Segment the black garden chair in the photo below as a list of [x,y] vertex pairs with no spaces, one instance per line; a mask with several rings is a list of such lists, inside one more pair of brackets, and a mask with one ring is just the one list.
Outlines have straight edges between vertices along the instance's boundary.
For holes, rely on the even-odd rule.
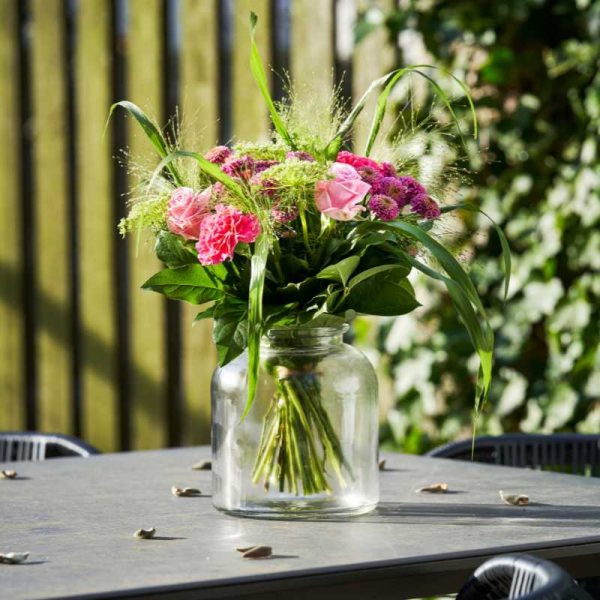
[[72,436],[31,432],[0,432],[0,462],[21,461],[36,461],[54,458],[74,456],[85,457],[100,453],[97,449]]
[[592,600],[591,596],[586,593],[569,575],[554,563],[529,555],[513,555],[497,556],[487,561],[479,567],[459,592],[456,600]]
[[452,442],[429,451],[426,456],[463,460],[517,467],[523,467],[582,475],[600,477],[600,435],[562,433],[549,435],[533,434],[507,434],[499,436],[481,436],[476,438],[474,453],[472,458],[471,440]]

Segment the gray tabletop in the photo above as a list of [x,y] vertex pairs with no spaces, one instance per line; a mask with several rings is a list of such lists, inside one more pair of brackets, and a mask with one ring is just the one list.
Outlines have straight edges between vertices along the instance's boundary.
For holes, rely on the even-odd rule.
[[[600,480],[406,455],[387,455],[388,470],[381,473],[382,501],[375,513],[352,519],[301,522],[240,519],[218,513],[210,503],[210,472],[190,470],[193,463],[209,456],[209,448],[187,448],[13,464],[21,478],[0,481],[0,552],[30,551],[30,560],[22,565],[0,565],[0,598],[145,597],[150,594],[173,598],[280,597],[285,592],[286,598],[399,598],[455,591],[473,568],[489,556],[509,551],[528,551],[557,560],[578,576],[600,575]],[[245,560],[234,549],[255,544],[272,545],[275,557],[263,560]],[[529,494],[532,503],[529,507],[504,506],[497,493],[501,490]],[[452,493],[433,495],[414,492],[419,486],[440,481],[448,482]],[[194,498],[173,497],[171,485],[200,487],[204,495]],[[140,527],[156,527],[157,539],[135,540],[132,533]]]

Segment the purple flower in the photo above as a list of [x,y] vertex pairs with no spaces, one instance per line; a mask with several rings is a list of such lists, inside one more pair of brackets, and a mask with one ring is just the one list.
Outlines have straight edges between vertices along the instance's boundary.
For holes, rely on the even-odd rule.
[[399,208],[402,208],[409,203],[408,191],[408,187],[403,179],[406,178],[388,177],[382,177],[375,187],[376,193],[385,195],[392,198],[397,204]]
[[381,179],[381,175],[377,169],[369,165],[363,166],[356,169],[362,180],[368,183],[373,186],[377,186],[378,183]]
[[374,194],[370,199],[368,203],[368,207],[373,214],[379,219],[383,221],[389,221],[393,220],[398,216],[400,209],[396,201],[391,197],[381,194]]
[[204,156],[205,159],[212,163],[217,164],[223,164],[232,154],[231,149],[226,146],[220,145],[222,146],[217,146],[208,151]]
[[383,177],[398,177],[397,172],[395,168],[391,163],[387,162],[382,162],[379,166],[379,171]]
[[298,216],[298,211],[297,207],[293,206],[282,207],[278,204],[275,204],[271,210],[271,216],[275,222],[283,224],[288,223],[295,220]]
[[410,203],[412,206],[413,199],[422,196],[427,196],[427,192],[423,185],[410,176],[403,176],[396,179],[401,182],[405,189],[406,198],[405,205]]
[[222,167],[222,171],[232,177],[238,177],[244,180],[248,180],[254,173],[254,162],[252,158],[248,156],[242,156],[244,157],[229,159]]
[[440,216],[441,212],[438,204],[425,193],[413,197],[410,202],[412,211],[425,219],[433,219]]
[[254,163],[254,173],[256,174],[266,170],[275,165],[278,164],[278,161],[272,160],[259,160]]
[[303,151],[291,151],[286,154],[286,159],[296,159],[302,161],[314,162],[314,157],[310,153]]

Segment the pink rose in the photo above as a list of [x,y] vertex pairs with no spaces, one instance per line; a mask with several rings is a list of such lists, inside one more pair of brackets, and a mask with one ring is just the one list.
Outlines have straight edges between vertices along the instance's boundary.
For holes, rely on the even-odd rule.
[[328,172],[336,178],[332,180],[317,181],[315,193],[315,202],[320,212],[335,220],[347,221],[352,219],[366,208],[360,204],[371,187],[368,183],[364,182],[354,167],[347,164],[334,163]]
[[194,192],[191,188],[181,187],[174,190],[168,203],[167,216],[167,224],[170,231],[187,239],[198,239],[200,224],[205,217],[209,214],[212,193],[210,187],[199,193]]
[[253,243],[260,233],[260,225],[256,215],[246,214],[230,206],[223,204],[218,204],[215,208],[215,213],[204,218],[201,223],[199,237],[196,246],[199,262],[203,265],[217,264],[232,258],[236,247],[238,243]]

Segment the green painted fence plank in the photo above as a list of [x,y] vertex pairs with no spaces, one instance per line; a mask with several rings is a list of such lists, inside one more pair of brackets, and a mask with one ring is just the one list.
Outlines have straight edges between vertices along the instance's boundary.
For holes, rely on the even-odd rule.
[[118,450],[118,436],[117,407],[118,397],[116,363],[116,316],[114,308],[114,269],[113,242],[116,230],[113,211],[112,188],[112,166],[110,134],[103,135],[108,107],[111,101],[111,6],[104,0],[87,0],[80,3],[77,18],[78,43],[76,57],[76,78],[79,83],[76,87],[78,161],[77,165],[78,191],[80,296],[81,334],[81,382],[83,417],[83,438],[104,452]]
[[[129,238],[130,278],[130,361],[131,375],[130,396],[132,415],[132,447],[137,449],[162,447],[166,445],[166,410],[165,301],[160,295],[140,290],[141,283],[162,267],[155,257],[150,239],[143,236],[139,243],[135,235]],[[127,52],[128,98],[160,121],[162,109],[162,2],[158,0],[129,0],[129,30]],[[147,165],[155,165],[157,161],[149,143],[136,124],[131,120],[130,151],[133,157],[148,157]]]
[[[180,14],[182,33],[180,64],[180,88],[182,115],[182,134],[183,146],[200,152],[216,143],[218,135],[218,71],[219,67],[216,41],[218,28],[216,4],[212,2],[198,2],[194,0],[182,0]],[[210,442],[210,379],[216,363],[216,354],[212,340],[212,321],[205,320],[192,325],[197,308],[182,302],[182,350],[183,410],[181,426],[181,441],[183,445],[206,443]]]
[[22,310],[22,276],[21,223],[19,133],[20,122],[17,78],[27,75],[19,72],[18,44],[17,3],[12,0],[0,0],[0,105],[3,111],[0,120],[0,216],[0,325],[0,430],[21,429],[25,424],[25,401],[23,363],[22,359],[23,351],[24,317]]
[[308,100],[312,94],[327,93],[332,85],[334,60],[333,47],[333,0],[320,0],[316,2],[309,0],[294,0],[291,4],[291,37],[290,64],[291,74],[299,97]]
[[38,429],[66,433],[72,431],[72,395],[70,318],[71,314],[69,258],[72,250],[69,236],[66,146],[69,133],[67,126],[67,105],[65,89],[65,32],[62,0],[32,0],[32,89],[34,146],[33,151],[36,188],[33,200],[36,227],[35,260],[36,277],[35,300],[36,331],[35,336],[38,379]]

